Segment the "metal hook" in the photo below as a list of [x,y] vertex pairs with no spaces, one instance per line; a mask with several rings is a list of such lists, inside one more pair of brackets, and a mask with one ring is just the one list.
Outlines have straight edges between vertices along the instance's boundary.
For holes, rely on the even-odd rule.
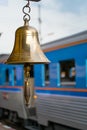
[[[27,19],[27,21],[30,21],[30,15],[29,14],[31,10],[30,6],[29,8],[30,3],[29,3],[30,0],[26,0],[28,1],[28,3],[24,6],[22,10],[25,15],[24,14],[23,20],[25,21]],[[28,12],[25,11],[25,8],[28,8]],[[27,18],[27,17],[28,17],[29,18]]]

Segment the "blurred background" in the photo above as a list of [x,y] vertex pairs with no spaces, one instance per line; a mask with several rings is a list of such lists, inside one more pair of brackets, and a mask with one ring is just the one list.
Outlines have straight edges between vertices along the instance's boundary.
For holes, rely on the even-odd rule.
[[[74,1],[68,0],[42,0],[39,2],[30,2],[31,11],[30,14],[31,18],[30,22],[30,26],[31,26],[35,27],[38,31],[41,44],[47,43],[47,42],[65,37],[82,31],[87,30],[87,0],[72,0]],[[28,1],[22,0],[0,0],[0,54],[5,53],[11,53],[14,43],[15,33],[16,29],[24,24],[23,17],[24,15],[22,11],[23,6],[25,6],[27,2]]]

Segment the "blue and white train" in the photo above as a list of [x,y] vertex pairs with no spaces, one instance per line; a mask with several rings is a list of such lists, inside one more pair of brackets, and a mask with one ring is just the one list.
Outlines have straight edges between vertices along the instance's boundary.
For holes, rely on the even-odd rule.
[[[43,129],[50,130],[58,130],[58,128],[63,127],[68,127],[73,129],[86,130],[87,128],[87,31],[86,31],[67,37],[50,42],[47,43],[42,45],[42,49],[48,58],[51,62],[50,64],[42,65],[34,65],[33,69],[34,75],[32,78],[34,79],[34,88],[35,92],[34,101],[34,107],[32,108],[27,108],[27,107],[24,102],[24,78],[23,65],[7,65],[3,64],[3,58],[1,58],[0,71],[0,117],[2,117],[4,112],[4,115],[7,114],[8,118],[11,119],[15,120],[16,115],[18,116],[17,117],[23,120],[32,121],[36,121],[39,125],[41,130]],[[2,54],[1,57],[3,56]]]

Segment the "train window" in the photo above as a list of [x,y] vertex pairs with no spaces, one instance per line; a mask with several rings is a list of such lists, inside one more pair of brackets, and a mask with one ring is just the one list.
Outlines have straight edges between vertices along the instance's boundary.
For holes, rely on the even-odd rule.
[[16,85],[16,79],[17,81],[16,76],[16,68],[13,68],[14,74],[14,85]]
[[31,77],[33,78],[34,76],[34,69],[33,65],[31,65],[30,76]]
[[49,65],[47,64],[45,64],[45,85],[49,85],[50,82],[49,77]]
[[60,83],[62,86],[66,86],[67,84],[68,88],[70,85],[71,87],[75,85],[75,78],[76,74],[75,67],[75,61],[73,60],[67,60],[65,61],[60,61]]
[[7,69],[5,71],[6,75],[5,82],[7,86],[9,82],[9,70]]

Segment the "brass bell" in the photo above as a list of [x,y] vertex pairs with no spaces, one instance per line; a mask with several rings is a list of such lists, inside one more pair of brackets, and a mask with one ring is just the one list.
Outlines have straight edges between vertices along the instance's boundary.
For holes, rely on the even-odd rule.
[[36,29],[32,27],[30,27],[27,20],[25,20],[24,26],[20,27],[16,30],[15,39],[14,46],[13,50],[6,63],[9,64],[20,64],[24,63],[22,64],[26,63],[37,64],[49,63],[49,61],[46,57],[42,51],[40,47],[40,45],[38,37],[38,33]]
[[[25,103],[28,107],[32,107],[33,106],[34,98],[33,99],[34,95],[34,79],[35,78],[31,77],[31,70],[32,72],[31,68],[32,64],[42,64],[49,63],[49,61],[45,55],[44,54],[40,47],[40,45],[38,37],[38,33],[36,29],[30,26],[29,25],[29,21],[30,17],[25,11],[25,8],[29,8],[29,11],[30,13],[29,0],[26,1],[28,1],[27,5],[23,7],[23,11],[25,15],[24,14],[23,20],[24,18],[24,26],[19,27],[16,31],[15,36],[15,40],[13,50],[6,63],[9,64],[24,64],[24,84],[25,82],[24,93]],[[29,19],[25,18],[27,15],[29,18]],[[33,1],[37,1],[35,0],[30,0]],[[40,0],[36,0],[38,1]]]

